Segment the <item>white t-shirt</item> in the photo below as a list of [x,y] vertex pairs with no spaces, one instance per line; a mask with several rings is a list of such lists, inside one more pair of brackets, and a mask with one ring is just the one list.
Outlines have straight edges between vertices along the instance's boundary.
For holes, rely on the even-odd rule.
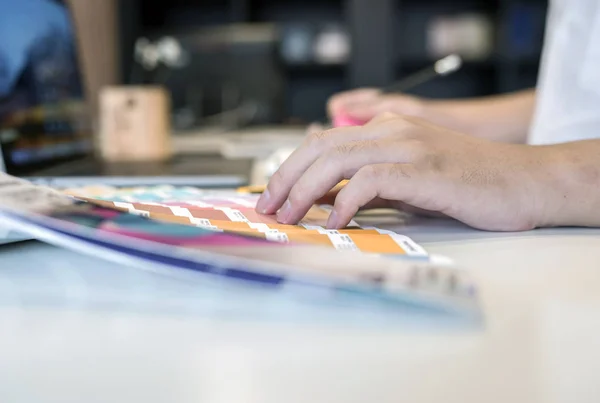
[[529,135],[529,144],[548,144],[595,138],[600,138],[600,0],[551,0],[547,23],[546,35],[537,89],[537,103],[532,126]]

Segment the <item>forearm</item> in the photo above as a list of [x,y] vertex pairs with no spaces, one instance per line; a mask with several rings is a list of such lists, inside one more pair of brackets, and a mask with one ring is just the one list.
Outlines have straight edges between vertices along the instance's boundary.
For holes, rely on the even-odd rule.
[[600,227],[600,158],[600,139],[580,141],[546,146],[531,146],[532,150],[536,150],[544,156],[540,165],[540,175],[536,177],[536,182],[542,187],[535,193],[539,210],[544,212],[541,218],[541,226],[573,226]]
[[425,101],[422,112],[424,118],[432,122],[455,130],[491,140],[512,143],[524,143],[532,120],[535,104],[535,90],[527,90],[509,94],[461,100],[433,100]]

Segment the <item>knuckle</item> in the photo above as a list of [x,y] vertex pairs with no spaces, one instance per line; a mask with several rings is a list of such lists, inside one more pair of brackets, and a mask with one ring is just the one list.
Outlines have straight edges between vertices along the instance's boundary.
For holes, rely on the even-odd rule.
[[328,156],[333,158],[340,159],[345,159],[350,155],[365,149],[367,146],[366,142],[362,141],[354,141],[352,142],[344,143],[337,145],[329,152],[328,151]]
[[329,130],[321,130],[315,131],[311,133],[306,137],[305,144],[306,147],[318,150],[322,150],[330,148],[333,144],[332,138],[333,130],[337,129],[331,129]]
[[268,182],[272,185],[277,186],[285,182],[285,176],[281,167],[280,169],[276,170],[270,178]]
[[311,123],[306,129],[306,134],[309,135],[319,132],[324,130],[322,126],[321,125],[316,123]]
[[415,171],[413,167],[409,165],[403,164],[392,164],[389,168],[389,176],[394,180],[410,179],[414,177]]
[[340,192],[335,200],[335,209],[344,215],[348,215],[348,212],[353,210],[353,206],[355,203],[352,198],[350,194],[346,192]]
[[398,106],[398,101],[396,96],[391,96],[389,95],[382,99],[382,107],[392,115],[397,116],[395,117],[401,116],[400,108]]
[[396,122],[395,129],[395,133],[405,139],[411,140],[420,138],[420,131],[418,126],[408,118],[403,117]]
[[400,118],[400,115],[397,114],[393,112],[387,111],[385,112],[383,112],[377,115],[377,120],[381,122],[387,122],[385,121],[395,120]]
[[335,146],[331,151],[328,152],[328,157],[334,159],[343,159],[347,157],[352,151],[353,149],[353,145],[346,143]]
[[317,130],[319,131],[314,131],[307,136],[306,140],[308,145],[313,145],[318,144],[324,141],[328,135],[327,131]]
[[296,184],[291,190],[288,196],[288,199],[292,205],[301,205],[304,201],[307,193],[306,191],[301,184]]
[[366,165],[359,169],[357,173],[357,176],[362,179],[369,181],[373,180],[375,178],[380,175],[381,171],[381,167],[378,165]]
[[267,188],[271,194],[279,193],[282,189],[286,187],[287,177],[281,168],[280,168],[271,175],[268,182]]
[[401,125],[402,127],[406,129],[410,129],[415,127],[415,124],[411,117],[407,116],[401,116],[396,120],[397,124]]
[[310,146],[320,143],[324,140],[327,136],[328,135],[326,130],[317,130],[312,132],[306,136],[306,144]]
[[404,120],[402,116],[391,112],[384,112],[376,115],[374,119],[369,122],[371,126],[377,126],[381,130],[388,133],[389,136],[398,130],[399,126],[402,127],[404,126]]

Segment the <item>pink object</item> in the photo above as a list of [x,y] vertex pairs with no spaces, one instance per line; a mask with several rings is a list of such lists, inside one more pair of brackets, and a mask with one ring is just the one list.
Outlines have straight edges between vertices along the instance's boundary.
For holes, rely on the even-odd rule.
[[365,122],[360,121],[352,118],[346,115],[340,114],[341,115],[334,116],[332,120],[333,126],[336,127],[359,126],[362,126]]

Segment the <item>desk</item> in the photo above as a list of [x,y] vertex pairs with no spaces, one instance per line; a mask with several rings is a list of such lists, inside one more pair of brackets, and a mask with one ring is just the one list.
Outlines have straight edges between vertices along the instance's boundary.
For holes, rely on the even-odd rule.
[[257,296],[241,293],[223,298],[181,282],[111,264],[35,242],[0,247],[0,402],[204,402],[216,403],[377,402],[457,402],[464,403],[551,402],[600,402],[600,262],[600,230],[572,229],[544,230],[518,234],[496,234],[474,231],[451,221],[417,219],[396,230],[410,235],[432,252],[449,256],[475,272],[480,283],[487,323],[484,329],[432,331],[357,325],[351,322],[318,320],[337,311],[311,308],[316,321],[276,321],[267,319],[270,304],[257,305]]

